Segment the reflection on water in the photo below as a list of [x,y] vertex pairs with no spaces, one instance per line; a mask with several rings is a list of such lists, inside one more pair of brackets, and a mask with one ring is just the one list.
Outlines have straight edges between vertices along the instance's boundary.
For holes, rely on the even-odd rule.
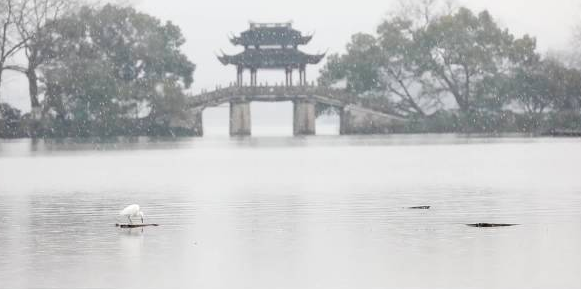
[[[580,139],[538,139],[513,136],[498,138],[448,136],[331,137],[297,138],[290,137],[174,139],[129,138],[102,140],[85,139],[36,141],[24,140],[0,141],[0,288],[487,288],[579,288],[581,272],[581,153]],[[141,204],[147,222],[158,223],[162,226],[128,230],[115,227],[119,210],[132,202]],[[481,222],[519,223],[520,227],[480,229],[463,225]],[[407,210],[407,206],[432,205],[430,210]]]

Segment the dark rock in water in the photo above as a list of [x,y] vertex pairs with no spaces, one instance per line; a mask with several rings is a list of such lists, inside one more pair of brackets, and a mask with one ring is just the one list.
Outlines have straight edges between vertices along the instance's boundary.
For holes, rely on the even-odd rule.
[[415,207],[410,207],[407,209],[423,210],[427,210],[431,208],[431,206],[413,206]]
[[563,137],[581,137],[581,131],[569,130],[565,130],[551,129],[540,134],[543,136]]
[[477,223],[475,224],[466,224],[467,226],[481,228],[486,228],[501,227],[505,227],[516,226],[519,224],[502,224],[484,223]]
[[155,227],[159,226],[159,224],[115,224],[116,227],[125,228],[138,228],[154,226]]

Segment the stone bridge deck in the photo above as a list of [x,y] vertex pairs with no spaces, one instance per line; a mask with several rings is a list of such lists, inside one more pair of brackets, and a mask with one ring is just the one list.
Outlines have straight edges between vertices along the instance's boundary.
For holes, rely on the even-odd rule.
[[323,104],[339,108],[343,108],[349,106],[353,106],[394,117],[389,111],[389,106],[386,100],[355,97],[344,90],[318,86],[296,86],[292,87],[280,86],[230,86],[223,88],[218,87],[215,91],[204,92],[189,99],[189,106],[193,109],[197,108],[202,109],[231,102],[250,102],[254,101],[273,102],[283,101],[310,100]]
[[230,134],[234,136],[251,134],[250,102],[256,101],[265,102],[292,101],[294,105],[294,116],[293,123],[295,135],[308,135],[315,134],[316,104],[323,104],[338,108],[340,112],[340,130],[342,134],[372,133],[376,132],[383,133],[388,132],[387,128],[395,122],[401,121],[402,119],[389,113],[389,106],[387,101],[381,99],[361,98],[352,96],[344,90],[315,86],[297,86],[293,87],[281,86],[232,86],[223,88],[218,87],[215,91],[206,91],[188,99],[188,107],[192,117],[185,121],[178,121],[184,126],[191,128],[199,134],[203,134],[202,113],[205,108],[230,103]]

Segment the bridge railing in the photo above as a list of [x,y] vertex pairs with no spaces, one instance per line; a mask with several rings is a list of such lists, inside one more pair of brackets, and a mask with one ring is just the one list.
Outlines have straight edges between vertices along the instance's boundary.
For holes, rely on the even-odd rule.
[[326,103],[324,100],[330,100],[326,104],[343,107],[349,105],[357,105],[380,112],[391,114],[389,102],[385,99],[360,97],[355,96],[342,89],[331,88],[322,86],[318,86],[313,83],[308,85],[296,86],[289,86],[279,85],[269,86],[268,83],[255,86],[239,86],[232,84],[226,87],[217,86],[215,90],[211,91],[204,91],[200,94],[190,98],[189,103],[190,107],[201,107],[212,106],[226,102],[230,99],[237,98],[250,98],[258,96],[269,96],[286,100],[291,100],[295,98],[308,97],[321,97],[326,98],[320,102]]

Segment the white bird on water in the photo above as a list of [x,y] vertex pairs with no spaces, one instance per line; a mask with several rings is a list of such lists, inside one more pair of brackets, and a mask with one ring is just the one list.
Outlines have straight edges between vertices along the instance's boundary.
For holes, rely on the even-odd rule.
[[143,217],[144,215],[142,211],[140,210],[140,206],[136,204],[134,204],[128,206],[119,213],[120,216],[124,216],[128,218],[130,224],[133,224],[131,217],[140,217],[143,225],[144,222]]

